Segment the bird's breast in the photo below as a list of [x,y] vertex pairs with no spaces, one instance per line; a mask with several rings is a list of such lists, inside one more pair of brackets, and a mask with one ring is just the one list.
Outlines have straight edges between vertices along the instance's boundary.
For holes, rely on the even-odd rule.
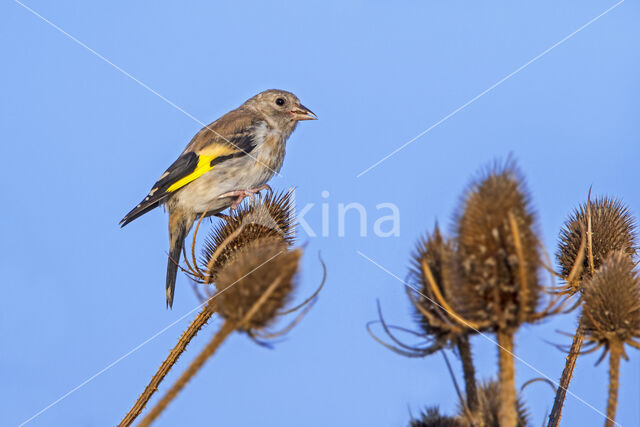
[[288,136],[282,132],[269,127],[264,123],[256,128],[254,139],[256,146],[251,154],[254,158],[253,160],[257,163],[256,167],[261,167],[265,169],[264,173],[268,175],[267,180],[281,169],[285,155],[286,141]]

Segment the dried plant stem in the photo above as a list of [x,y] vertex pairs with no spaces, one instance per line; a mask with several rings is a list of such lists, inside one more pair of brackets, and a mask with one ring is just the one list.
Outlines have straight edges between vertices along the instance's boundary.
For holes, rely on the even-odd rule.
[[566,358],[566,362],[560,379],[551,413],[550,412],[548,427],[557,427],[559,424],[566,395],[580,351],[584,342],[585,338],[581,325],[579,324],[574,336],[572,344],[569,353]]
[[170,389],[162,398],[143,419],[140,423],[138,427],[145,427],[151,425],[185,386],[190,381],[225,340],[236,328],[235,324],[229,321],[225,321],[218,332],[204,349],[192,362]]
[[208,321],[214,312],[213,308],[209,302],[203,309],[184,332],[175,346],[161,365],[158,370],[137,400],[131,409],[118,426],[123,427],[131,425],[144,408],[164,378],[185,350],[187,346],[200,330]]
[[462,365],[465,384],[466,399],[470,412],[475,415],[479,407],[479,402],[477,386],[475,374],[475,369],[472,356],[470,343],[468,336],[463,336],[458,339],[456,343]]
[[506,331],[497,331],[497,339],[499,347],[499,387],[500,405],[498,417],[500,427],[516,427],[518,418],[516,404],[515,367],[513,353],[513,334]]
[[140,423],[138,427],[146,427],[152,424],[186,385],[197,373],[231,333],[237,329],[242,327],[246,327],[251,319],[259,310],[269,297],[281,283],[282,277],[278,277],[265,291],[247,312],[243,318],[237,323],[229,320],[226,320],[218,331],[207,345],[161,399],[151,410]]
[[615,425],[615,419],[617,407],[619,380],[620,360],[622,352],[622,344],[615,342],[611,342],[609,354],[609,386],[607,408],[607,419],[605,423],[605,427],[611,427]]

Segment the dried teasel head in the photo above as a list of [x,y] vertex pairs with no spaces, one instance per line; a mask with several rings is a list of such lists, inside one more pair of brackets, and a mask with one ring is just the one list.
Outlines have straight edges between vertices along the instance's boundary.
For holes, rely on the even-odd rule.
[[416,319],[418,323],[426,334],[433,338],[436,345],[443,346],[451,342],[467,329],[456,314],[460,311],[456,299],[460,285],[460,274],[455,245],[451,239],[444,239],[437,224],[432,234],[420,239],[412,256],[409,279],[412,288],[419,289],[419,292],[412,293]]
[[[216,281],[217,272],[225,265],[236,251],[256,240],[269,237],[280,240],[288,245],[294,244],[295,226],[296,222],[293,201],[293,191],[271,193],[267,195],[258,202],[241,205],[237,210],[233,211],[214,227],[206,239],[200,262],[201,266],[189,269],[196,281],[208,283]],[[193,260],[194,266],[197,261]]]
[[471,319],[489,329],[514,329],[524,322],[533,320],[536,316],[536,310],[542,288],[539,282],[538,271],[541,264],[538,238],[535,231],[535,217],[522,179],[513,161],[508,161],[503,165],[496,165],[470,186],[463,199],[461,209],[456,218],[457,229],[458,255],[462,269],[462,289],[460,301],[467,307],[465,311]]
[[[251,334],[255,331],[259,331],[270,325],[289,301],[295,286],[294,281],[301,255],[301,250],[290,250],[288,244],[279,237],[264,237],[253,240],[234,252],[218,273],[216,283],[217,292],[215,296],[218,313],[226,319],[237,325],[237,329],[245,331]],[[243,325],[243,321],[249,312],[266,294],[266,299],[260,304],[256,312],[251,315],[249,321]],[[269,288],[270,293],[266,293]]]
[[[479,399],[478,417],[483,421],[480,425],[488,426],[499,426],[499,411],[501,403],[500,400],[499,385],[497,381],[490,380],[482,383],[478,389]],[[529,424],[530,415],[521,397],[518,397],[516,402],[517,408],[517,427],[525,427]],[[460,405],[460,418],[465,420],[468,426],[468,421],[464,418],[465,414],[464,405]]]
[[[565,223],[560,233],[557,257],[562,276],[568,278],[577,262],[580,272],[575,279],[576,284],[572,289],[573,294],[579,290],[577,283],[591,276],[591,268],[588,254],[581,253],[581,247],[587,239],[587,232],[589,228],[589,210],[591,214],[591,249],[593,256],[593,270],[596,271],[612,251],[622,251],[630,255],[634,254],[636,250],[636,240],[635,221],[629,210],[621,201],[607,197],[601,197],[590,203],[588,202],[579,206],[571,215]],[[580,257],[582,261],[580,266]]]
[[612,253],[609,257],[589,280],[584,283],[583,301],[583,309],[581,321],[588,344],[587,348],[592,347],[587,351],[593,351],[604,346],[605,350],[603,356],[611,347],[615,347],[623,351],[623,344],[628,344],[640,349],[640,278],[628,253],[619,251]]
[[412,419],[410,422],[409,427],[465,427],[465,423],[458,418],[446,416],[441,414],[438,407],[429,407],[424,410],[417,419]]

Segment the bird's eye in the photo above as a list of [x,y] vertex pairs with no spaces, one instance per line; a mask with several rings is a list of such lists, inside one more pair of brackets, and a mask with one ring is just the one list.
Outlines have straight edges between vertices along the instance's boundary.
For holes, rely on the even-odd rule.
[[283,106],[285,103],[285,99],[283,98],[277,98],[275,102],[278,106]]

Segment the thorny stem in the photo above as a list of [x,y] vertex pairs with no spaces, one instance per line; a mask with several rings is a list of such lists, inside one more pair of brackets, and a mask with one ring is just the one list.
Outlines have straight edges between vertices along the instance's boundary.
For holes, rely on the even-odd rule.
[[208,321],[215,311],[211,304],[207,304],[185,331],[180,338],[178,342],[161,365],[158,370],[137,400],[131,409],[120,423],[118,427],[129,427],[142,411],[164,378],[185,350],[187,346],[200,330]]
[[479,402],[476,379],[475,376],[475,369],[472,356],[470,343],[468,336],[461,336],[456,343],[462,365],[465,384],[466,399],[470,412],[475,416],[479,408]]
[[265,303],[269,297],[281,283],[282,278],[278,277],[264,292],[260,297],[250,308],[241,320],[237,322],[226,320],[212,339],[173,385],[155,406],[151,410],[140,423],[138,427],[148,427],[166,408],[171,402],[204,365],[209,358],[216,352],[219,347],[231,333],[237,329],[243,328],[247,328],[251,319]]
[[236,325],[230,321],[225,321],[220,329],[209,343],[184,372],[172,387],[152,409],[139,424],[139,427],[145,427],[150,426],[185,386],[196,374],[224,341],[235,329]]
[[497,338],[499,349],[499,398],[500,404],[498,418],[500,427],[516,427],[517,423],[516,395],[515,380],[515,370],[513,352],[513,334],[505,331],[497,331]]
[[472,422],[472,416],[469,409],[464,401],[464,397],[460,389],[452,368],[445,351],[443,350],[441,353],[446,364],[448,371],[450,375],[457,395],[465,413],[469,419],[470,422]]
[[620,359],[622,351],[621,347],[622,345],[618,342],[611,342],[609,354],[609,387],[607,407],[607,419],[605,423],[605,427],[611,427],[615,425],[615,419],[617,407],[617,403],[619,383],[619,377]]
[[567,392],[579,354],[585,339],[584,333],[581,325],[579,324],[575,334],[573,340],[569,353],[566,358],[566,362],[560,380],[559,385],[556,391],[556,395],[551,413],[549,417],[548,427],[557,427],[560,421],[563,407]]

